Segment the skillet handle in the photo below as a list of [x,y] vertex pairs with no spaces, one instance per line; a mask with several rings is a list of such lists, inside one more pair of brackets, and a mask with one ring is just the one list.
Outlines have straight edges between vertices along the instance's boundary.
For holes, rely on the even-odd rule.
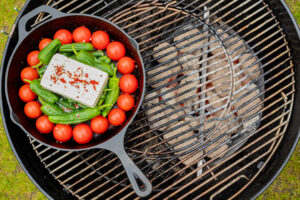
[[[123,146],[122,148],[119,148],[119,151],[115,151],[116,154],[120,160],[126,172],[130,182],[136,194],[141,197],[145,197],[152,193],[152,185],[150,181],[148,179],[143,173],[136,165],[131,159],[125,151]],[[137,179],[141,183],[142,187],[138,184]]]
[[[123,130],[112,138],[102,144],[98,147],[95,148],[103,148],[115,153],[120,160],[126,172],[130,182],[136,194],[141,197],[145,197],[152,193],[152,185],[150,181],[136,165],[131,159],[126,152],[124,148],[124,139],[125,133],[127,128],[123,128]],[[142,187],[138,184],[137,179],[141,183]]]
[[26,30],[26,26],[29,20],[35,16],[40,13],[46,13],[50,14],[50,18],[48,17],[47,19],[54,19],[68,15],[55,9],[49,6],[44,5],[39,7],[38,7],[26,14],[19,20],[18,27],[19,38],[19,42],[24,40],[23,39],[29,34],[29,31]]

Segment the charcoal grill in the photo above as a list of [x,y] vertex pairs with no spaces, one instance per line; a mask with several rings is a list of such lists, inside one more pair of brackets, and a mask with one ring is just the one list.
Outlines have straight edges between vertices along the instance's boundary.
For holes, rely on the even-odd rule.
[[[108,19],[120,26],[139,43],[148,76],[146,97],[142,109],[128,131],[128,136],[125,141],[127,152],[151,181],[153,185],[153,193],[147,198],[152,199],[241,199],[255,198],[271,183],[287,161],[299,138],[297,121],[300,115],[299,105],[293,103],[299,101],[296,68],[299,64],[299,39],[297,26],[283,1],[254,1],[250,0],[216,1],[212,0],[202,1],[195,0],[167,1],[106,1],[48,0],[46,1],[29,1],[25,5],[21,15],[42,4],[46,4],[65,12],[83,13],[95,15]],[[78,152],[64,152],[49,148],[26,136],[9,119],[9,112],[6,108],[5,95],[2,90],[2,113],[9,140],[18,159],[26,172],[48,198],[63,199],[138,199],[131,187],[121,164],[113,154],[103,150],[94,150]],[[18,39],[18,34],[14,31],[15,25],[10,34],[1,70],[3,74],[10,55]],[[41,13],[32,20],[29,29],[49,18],[46,14]],[[258,67],[242,77],[238,75],[250,69],[255,65]],[[254,59],[246,68],[237,70],[239,66]],[[167,135],[186,126],[187,128],[173,136]],[[205,130],[204,123],[214,123],[211,128]],[[188,137],[172,141],[191,132]],[[248,79],[253,74],[260,74],[254,79]],[[216,96],[221,97],[215,101],[209,101]],[[212,96],[207,95],[209,91],[215,91]],[[160,46],[163,42],[168,42],[167,46]],[[213,78],[217,71],[223,72]],[[242,56],[247,54],[246,58],[241,62]],[[241,99],[249,100],[240,104]],[[227,149],[220,151],[225,144]],[[250,106],[251,102],[260,102]],[[214,66],[222,66],[213,70]],[[220,134],[227,126],[231,126]],[[181,67],[190,63],[191,66]],[[199,66],[196,70],[192,66]],[[183,36],[186,32],[191,33]]]

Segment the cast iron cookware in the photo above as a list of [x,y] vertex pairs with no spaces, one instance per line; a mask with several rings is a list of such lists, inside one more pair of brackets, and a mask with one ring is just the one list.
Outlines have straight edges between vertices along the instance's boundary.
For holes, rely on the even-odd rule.
[[[145,90],[145,72],[142,59],[137,42],[128,35],[116,25],[104,19],[98,17],[82,14],[66,14],[47,6],[41,6],[31,11],[21,18],[18,25],[19,30],[19,40],[10,59],[5,77],[5,88],[7,101],[9,102],[9,108],[11,112],[11,117],[12,121],[22,128],[24,132],[38,141],[52,148],[69,151],[75,151],[101,148],[114,152],[120,159],[125,169],[133,188],[138,195],[144,197],[150,194],[152,190],[152,185],[148,179],[134,163],[126,153],[124,147],[124,137],[127,129],[137,113],[142,103]],[[127,54],[136,61],[137,69],[136,75],[139,81],[139,88],[136,97],[136,105],[131,113],[128,114],[126,120],[122,126],[114,128],[106,134],[99,136],[95,136],[90,143],[83,145],[76,144],[74,141],[65,143],[57,143],[51,135],[40,134],[35,127],[35,121],[26,117],[23,110],[25,104],[18,98],[18,91],[22,83],[20,76],[21,71],[26,65],[26,59],[27,55],[30,51],[35,50],[40,40],[45,37],[52,38],[55,32],[60,29],[67,29],[71,31],[80,26],[87,26],[91,31],[102,30],[107,32],[113,40],[121,41],[127,49]],[[27,31],[27,23],[35,16],[42,12],[48,13],[50,18],[32,30]],[[137,179],[143,184],[138,184]]]

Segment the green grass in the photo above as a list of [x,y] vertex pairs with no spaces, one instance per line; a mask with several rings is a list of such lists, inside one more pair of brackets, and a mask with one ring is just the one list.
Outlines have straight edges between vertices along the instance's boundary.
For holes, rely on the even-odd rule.
[[[17,161],[9,145],[5,134],[1,116],[0,117],[1,122],[0,125],[0,176],[0,199],[3,200],[28,199],[33,199],[37,200],[46,199],[44,195],[38,190],[23,171]],[[14,7],[21,8],[25,1],[26,0],[11,0],[7,1],[1,0],[0,3],[0,24],[4,26],[0,28],[8,32],[16,18],[18,13],[13,9]],[[8,37],[0,33],[0,59],[1,61],[3,52],[7,38]]]
[[[0,123],[0,178],[0,200],[7,200],[22,199],[26,200],[33,199],[35,200],[46,199],[44,195],[36,188],[23,171],[16,160],[11,150],[4,132],[3,124]],[[293,200],[300,199],[300,145],[298,144],[297,148],[287,165],[276,180],[272,184],[258,199],[261,200],[271,200],[275,199],[284,200]],[[10,28],[15,20],[17,13],[12,9],[15,7],[21,8],[25,1],[26,0],[11,0],[7,1],[1,0],[0,3],[0,23],[5,30],[9,32]],[[300,0],[287,0],[288,3],[299,24],[300,24]],[[1,34],[0,35],[0,60],[1,60],[7,37]],[[1,116],[0,119],[2,123]]]

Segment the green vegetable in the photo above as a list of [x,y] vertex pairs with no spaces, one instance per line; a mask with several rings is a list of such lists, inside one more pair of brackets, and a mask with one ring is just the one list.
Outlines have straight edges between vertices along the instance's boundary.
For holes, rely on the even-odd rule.
[[[113,71],[110,66],[109,64],[103,63],[99,63],[95,62],[95,57],[93,55],[86,51],[80,50],[82,51],[77,52],[73,45],[73,50],[76,56],[76,60],[85,64],[92,66],[101,70],[107,73],[108,73],[109,76],[113,76]],[[75,58],[70,57],[73,59]]]
[[78,103],[76,104],[81,108],[83,108],[84,109],[89,107],[82,104]]
[[97,58],[94,60],[98,63],[103,63],[110,64],[111,63],[111,59],[107,56],[103,56],[99,58]]
[[94,48],[92,44],[90,43],[74,43],[72,44],[68,44],[62,45],[59,49],[59,51],[60,53],[65,52],[73,52],[73,50],[72,46],[74,46],[75,50],[78,51],[82,50],[87,51],[92,51]]
[[61,53],[59,54],[63,55],[67,57],[70,57],[75,54],[68,52],[63,52],[65,53]]
[[114,68],[114,76],[110,78],[109,79],[108,85],[108,89],[112,89],[112,90],[108,92],[104,102],[105,105],[109,104],[110,106],[105,107],[102,112],[103,117],[105,117],[107,116],[109,112],[117,101],[117,100],[119,96],[120,91],[119,86],[119,79],[116,75],[117,70],[118,69]]
[[40,63],[35,66],[33,66],[33,68],[37,68],[44,64],[47,65],[48,65],[50,61],[54,54],[55,54],[62,44],[59,39],[55,39],[50,43],[39,53],[38,58],[40,61]]
[[53,123],[58,124],[76,124],[84,122],[92,119],[99,115],[100,115],[101,109],[102,108],[96,107],[94,108],[88,108],[70,113],[66,114],[58,115],[53,115],[49,116],[49,120]]
[[40,77],[42,77],[47,68],[47,65],[46,65],[42,66],[42,67],[38,69],[38,73]]
[[30,83],[30,87],[33,92],[38,96],[44,100],[45,102],[53,104],[57,102],[59,98],[58,97],[58,96],[49,91],[45,89],[40,85],[40,81],[37,79],[36,79],[32,81],[26,80],[25,81]]
[[86,51],[82,50],[78,52],[75,48],[73,44],[72,48],[73,46],[73,51],[76,57],[76,60],[83,63],[88,65],[93,66],[95,65],[95,60],[94,62],[95,57],[93,55]]
[[96,57],[97,58],[103,56],[104,56],[104,52],[100,50],[92,52],[92,55]]
[[58,102],[57,103],[61,106],[72,110],[76,110],[76,109],[75,105],[71,102],[70,103],[67,99],[63,98],[60,98]]
[[54,104],[44,103],[43,104],[40,109],[41,109],[41,110],[44,114],[49,116],[54,115],[60,115],[64,114],[63,110],[57,105]]
[[104,91],[107,89],[108,85],[107,83],[99,99],[98,106],[101,106],[105,100],[107,96],[107,91]]
[[113,76],[113,71],[109,64],[103,63],[95,63],[94,67],[99,69],[105,72],[110,76]]
[[112,69],[115,69],[116,67],[114,63],[111,63],[110,66]]

